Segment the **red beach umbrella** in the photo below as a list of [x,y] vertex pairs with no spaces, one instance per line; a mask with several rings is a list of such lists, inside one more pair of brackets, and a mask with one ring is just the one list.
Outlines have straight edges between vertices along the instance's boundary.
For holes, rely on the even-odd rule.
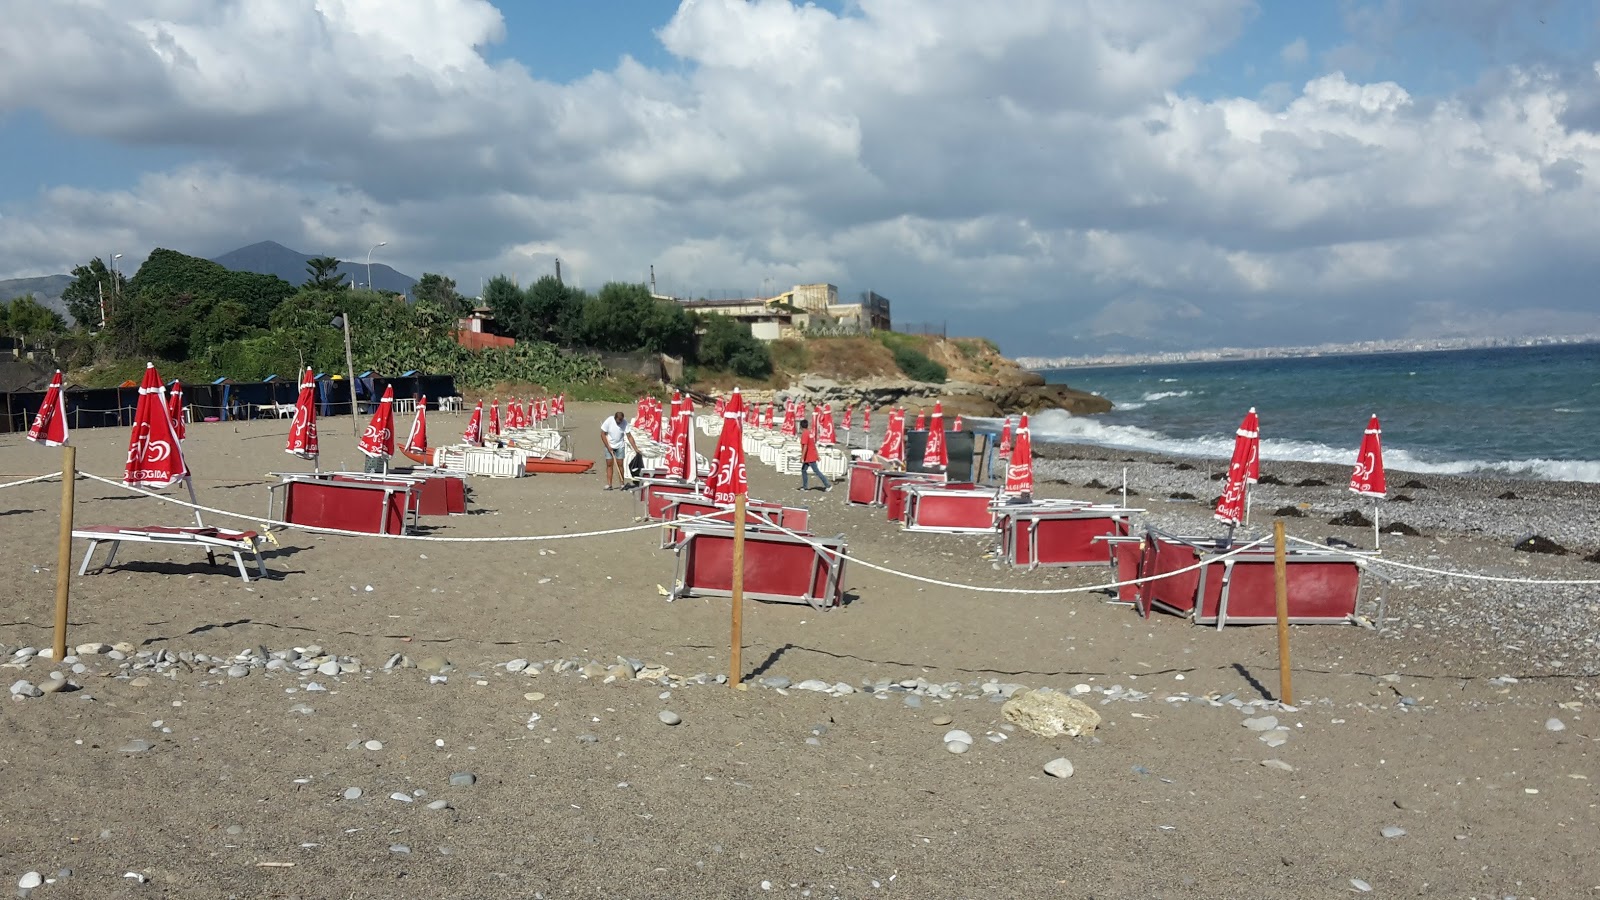
[[710,482],[713,502],[720,505],[732,505],[737,496],[748,492],[748,481],[742,437],[741,417],[744,411],[742,396],[736,387],[724,406],[722,429],[712,463]]
[[492,437],[501,435],[501,424],[500,420],[498,399],[494,398],[491,403],[488,422],[488,435]]
[[784,413],[781,429],[782,435],[790,437],[796,436],[798,432],[797,425],[797,414],[796,405],[793,400],[785,400]]
[[1356,464],[1349,483],[1349,490],[1360,495],[1383,499],[1386,495],[1386,479],[1382,455],[1380,421],[1375,413],[1369,420],[1358,454]]
[[1259,435],[1257,429],[1255,408],[1251,408],[1236,431],[1235,443],[1231,457],[1223,494],[1214,512],[1214,519],[1230,526],[1236,526],[1247,520],[1248,498],[1248,485],[1251,481],[1250,474],[1253,467],[1259,473]]
[[817,439],[821,444],[832,445],[836,443],[836,430],[833,411],[830,404],[824,404],[817,413]]
[[428,442],[426,426],[426,411],[427,399],[425,395],[418,398],[414,419],[407,437],[404,449],[421,452],[428,447]]
[[717,396],[714,401],[714,415],[720,417],[724,414],[726,407],[726,399],[720,396]]
[[65,416],[62,377],[61,370],[56,370],[27,435],[28,441],[42,442],[47,446],[53,447],[65,445],[69,439],[69,432]]
[[959,432],[963,431],[963,424],[961,415],[957,415],[954,419],[952,431],[955,432]]
[[1012,452],[1012,433],[1011,418],[1006,416],[999,439],[998,454],[1003,457],[1009,457]]
[[167,410],[164,387],[153,364],[148,362],[139,390],[125,469],[124,483],[130,486],[157,489],[166,488],[188,477],[189,471]]
[[769,430],[773,428],[774,420],[774,407],[772,403],[768,403],[765,408],[763,419],[763,427]]
[[470,417],[464,436],[464,443],[476,446],[482,446],[483,442],[482,423],[483,405],[479,399]]
[[851,430],[852,424],[853,407],[847,405],[844,414],[842,424],[843,429],[847,432]]
[[174,432],[180,442],[186,438],[186,428],[183,413],[183,388],[181,380],[175,380],[169,394],[167,408],[169,416],[172,420]]
[[363,454],[371,458],[384,458],[393,455],[395,447],[394,440],[393,395],[392,386],[387,386],[374,413],[360,440],[358,447]]
[[931,420],[923,460],[925,466],[943,469],[948,467],[948,454],[943,423],[942,403],[936,401]]
[[1003,490],[1005,496],[1030,500],[1034,482],[1033,468],[1031,454],[1031,440],[1028,423],[1028,417],[1025,412],[1021,417],[1016,433],[1006,472],[1006,478]]
[[862,429],[870,438],[871,423],[871,407],[864,404],[862,408]]
[[1255,484],[1260,482],[1260,429],[1258,416],[1255,407],[1250,407],[1239,431],[1248,433],[1249,451],[1245,475],[1248,484]]
[[552,400],[550,410],[551,414],[559,416],[565,414],[565,403],[564,392]]
[[316,459],[319,453],[315,402],[315,383],[313,370],[308,367],[305,371],[299,386],[294,414],[288,436],[285,452],[306,459]]
[[913,430],[921,431],[926,429],[926,415],[919,412],[916,418]]
[[905,459],[904,410],[896,409],[889,414],[889,421],[885,436],[879,450],[879,455],[887,460],[904,465]]

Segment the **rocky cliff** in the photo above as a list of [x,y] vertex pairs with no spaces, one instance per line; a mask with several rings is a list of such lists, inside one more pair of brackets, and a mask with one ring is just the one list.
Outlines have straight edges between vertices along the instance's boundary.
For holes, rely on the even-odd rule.
[[866,404],[878,407],[901,405],[914,412],[931,409],[935,401],[941,401],[947,414],[988,417],[1058,408],[1079,416],[1110,411],[1109,400],[1059,384],[1046,384],[1042,376],[1001,355],[992,342],[974,338],[945,339],[917,337],[917,350],[946,368],[949,379],[942,384],[907,379],[895,362],[894,354],[881,342],[867,338],[824,339],[777,342],[774,355],[781,363],[776,391],[747,393],[759,403],[776,394],[796,394],[837,406]]

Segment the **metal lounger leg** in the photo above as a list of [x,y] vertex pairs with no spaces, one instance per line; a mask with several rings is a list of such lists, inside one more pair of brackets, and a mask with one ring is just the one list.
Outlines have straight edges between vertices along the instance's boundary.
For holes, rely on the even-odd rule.
[[82,560],[77,574],[81,576],[85,575],[91,558],[99,543],[101,543],[97,540],[91,539],[88,544],[88,547]]
[[234,550],[232,554],[238,569],[241,579],[247,584],[250,580],[242,558],[242,553],[238,550]]

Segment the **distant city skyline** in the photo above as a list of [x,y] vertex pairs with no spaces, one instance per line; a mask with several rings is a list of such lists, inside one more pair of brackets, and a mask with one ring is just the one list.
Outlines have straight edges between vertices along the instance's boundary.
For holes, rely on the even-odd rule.
[[1322,344],[1318,345],[1250,348],[1215,348],[1142,354],[1106,354],[1082,356],[1019,356],[1016,361],[1024,367],[1035,371],[1080,367],[1097,367],[1204,362],[1377,353],[1428,352],[1499,347],[1521,347],[1560,344],[1600,344],[1600,332],[1581,335],[1548,335],[1502,338],[1405,339]]
[[1156,352],[1200,347],[1600,332],[1600,29],[1593,0],[1346,0],[1331,4],[1239,0],[917,0],[732,0],[543,4],[470,0],[220,3],[191,0],[8,3],[0,37],[0,279],[65,272],[91,258],[119,254],[130,273],[157,246],[207,258],[263,238],[345,259],[450,276],[469,294],[486,276],[537,277],[561,262],[568,283],[645,282],[653,265],[661,292],[695,297],[819,281],[894,297],[897,317],[993,338],[1011,354]]

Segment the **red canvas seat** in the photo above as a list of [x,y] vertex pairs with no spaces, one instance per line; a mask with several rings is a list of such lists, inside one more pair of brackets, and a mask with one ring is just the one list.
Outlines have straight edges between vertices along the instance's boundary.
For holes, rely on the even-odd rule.
[[[809,535],[798,537],[776,532],[747,531],[744,540],[744,595],[752,599],[783,603],[805,603],[821,611],[839,606],[842,600],[842,582],[846,549],[843,537],[823,538]],[[730,526],[697,523],[683,527],[683,537],[676,548],[678,560],[674,598],[694,596],[731,597],[734,532]]]

